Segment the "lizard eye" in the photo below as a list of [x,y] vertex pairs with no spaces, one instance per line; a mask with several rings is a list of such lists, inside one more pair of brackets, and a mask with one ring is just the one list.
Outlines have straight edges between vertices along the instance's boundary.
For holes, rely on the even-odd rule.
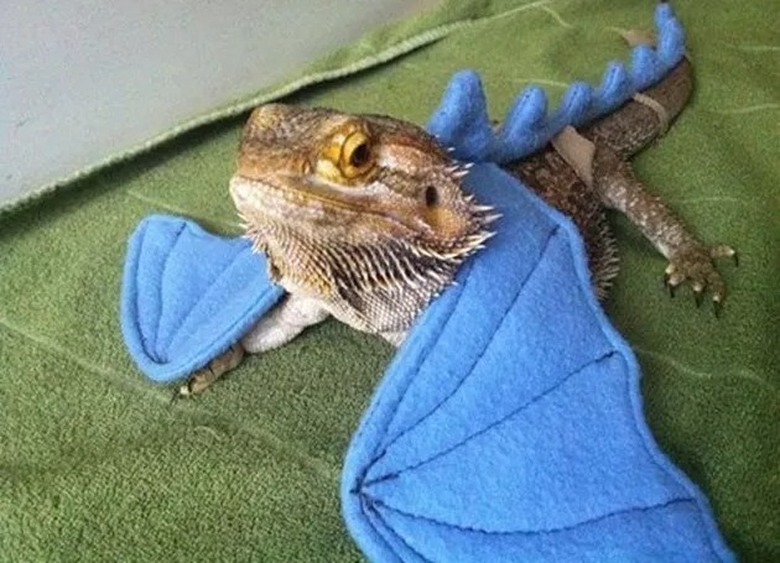
[[333,132],[320,152],[315,169],[317,175],[330,181],[345,185],[352,185],[359,181],[364,179],[370,174],[376,163],[375,148],[372,143],[370,132],[363,123],[357,123],[353,121],[344,124]]
[[366,134],[361,131],[356,131],[348,136],[344,142],[340,162],[340,168],[343,175],[347,178],[353,178],[364,173],[373,166],[373,156],[370,141]]

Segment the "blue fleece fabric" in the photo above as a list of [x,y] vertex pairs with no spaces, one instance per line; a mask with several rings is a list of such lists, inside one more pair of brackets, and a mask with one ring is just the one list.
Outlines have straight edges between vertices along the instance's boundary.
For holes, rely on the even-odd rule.
[[255,324],[283,296],[283,290],[268,280],[265,257],[253,252],[248,240],[217,237],[206,232],[193,222],[178,217],[150,216],[141,222],[129,240],[123,279],[121,303],[121,327],[127,347],[138,368],[154,381],[165,382],[185,377],[225,351]]
[[[652,84],[680,60],[684,51],[683,31],[667,4],[657,7],[658,49],[634,48],[631,69],[611,64],[599,89],[573,84],[556,112],[547,118],[545,93],[532,87],[519,97],[497,135],[490,128],[479,78],[471,72],[456,74],[428,127],[461,158],[478,162],[467,179],[468,189],[503,214],[487,247],[462,266],[457,282],[434,301],[413,327],[377,389],[348,450],[342,476],[342,510],[349,531],[366,556],[377,561],[656,560],[732,560],[703,495],[660,451],[643,420],[638,367],[631,350],[606,319],[591,290],[584,247],[575,227],[493,163],[522,157],[539,148],[567,124],[579,125],[623,103],[631,94]],[[247,241],[216,238],[181,218],[151,217],[142,223],[130,241],[122,294],[122,327],[129,350],[141,370],[157,382],[182,377],[222,352],[277,302],[283,292],[268,280],[263,257],[252,254]]]
[[384,376],[349,448],[342,476],[342,509],[349,531],[368,558],[375,561],[668,560],[693,561],[732,560],[702,493],[659,451],[643,419],[638,366],[630,348],[609,323],[592,293],[583,244],[574,226],[492,163],[474,167],[466,183],[480,201],[495,206],[502,215],[490,244],[463,267],[456,284],[432,304],[415,325]]
[[499,130],[494,132],[487,112],[484,93],[478,75],[472,71],[463,71],[456,74],[447,87],[440,105],[429,120],[427,128],[442,144],[453,148],[455,157],[468,161],[504,163],[521,158],[543,147],[567,125],[580,126],[622,105],[634,94],[649,87],[675,66],[685,54],[684,30],[669,4],[661,3],[656,6],[655,17],[657,47],[637,46],[631,52],[630,68],[617,61],[610,62],[597,89],[584,82],[576,82],[567,89],[558,108],[551,116],[547,116],[547,99],[543,90],[535,86],[528,87],[518,96],[508,112]]

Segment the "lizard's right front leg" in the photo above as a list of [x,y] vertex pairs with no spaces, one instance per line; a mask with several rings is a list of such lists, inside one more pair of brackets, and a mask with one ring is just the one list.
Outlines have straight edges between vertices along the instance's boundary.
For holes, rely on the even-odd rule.
[[246,352],[254,354],[264,352],[284,345],[296,337],[307,327],[325,320],[329,314],[316,299],[288,294],[281,303],[272,309],[270,313],[261,319],[255,326],[227,351],[213,360],[205,367],[192,374],[187,382],[176,390],[173,400],[200,394],[208,388],[217,380],[240,364]]

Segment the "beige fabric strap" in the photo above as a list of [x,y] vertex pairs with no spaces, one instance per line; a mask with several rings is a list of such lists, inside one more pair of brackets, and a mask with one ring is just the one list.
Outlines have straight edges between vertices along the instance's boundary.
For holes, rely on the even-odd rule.
[[660,130],[658,136],[663,136],[669,128],[670,124],[670,117],[668,112],[664,106],[656,100],[649,96],[640,92],[633,95],[633,100],[646,106],[653,110],[656,114],[660,123]]
[[655,46],[656,40],[652,33],[644,31],[632,29],[633,30],[620,30],[620,34],[629,46],[634,47],[640,45],[644,45]]
[[568,126],[551,140],[551,144],[564,160],[568,163],[583,182],[591,188],[593,184],[593,177],[592,170],[593,160],[595,153],[595,144],[581,135],[572,126]]
[[[642,104],[653,110],[659,118],[661,129],[658,136],[665,134],[670,125],[670,116],[664,107],[654,99],[642,93],[637,93],[633,95],[634,101]],[[643,45],[656,46],[656,40],[652,33],[638,30],[621,30],[621,35],[628,45],[634,47],[638,45]]]

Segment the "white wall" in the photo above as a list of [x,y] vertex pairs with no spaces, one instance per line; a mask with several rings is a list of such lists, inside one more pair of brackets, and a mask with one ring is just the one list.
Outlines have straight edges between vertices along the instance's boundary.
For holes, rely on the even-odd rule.
[[432,3],[428,0],[350,0],[316,1],[294,0],[0,0],[0,205],[141,142],[216,105],[253,92],[280,79],[302,65],[361,36],[365,31]]

